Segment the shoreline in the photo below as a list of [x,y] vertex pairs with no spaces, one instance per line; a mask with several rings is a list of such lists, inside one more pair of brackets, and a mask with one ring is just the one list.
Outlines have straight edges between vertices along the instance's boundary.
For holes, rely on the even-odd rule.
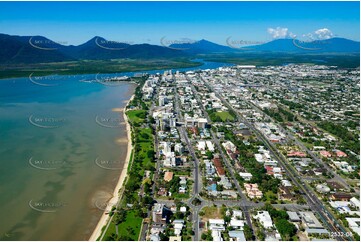
[[124,108],[123,113],[124,120],[126,124],[127,140],[128,138],[127,153],[126,158],[122,170],[115,188],[114,187],[113,196],[107,203],[107,206],[104,211],[91,235],[89,239],[89,241],[96,241],[98,238],[102,233],[102,228],[108,224],[110,218],[111,218],[108,213],[112,208],[114,204],[118,204],[120,200],[119,193],[120,190],[123,186],[128,174],[128,167],[130,163],[131,154],[133,149],[133,146],[131,138],[131,127],[129,123],[128,118],[126,114],[127,109],[126,108],[131,101],[132,101],[134,97],[134,93],[128,101]]
[[[77,76],[86,75],[94,75],[98,73],[100,74],[109,75],[121,75],[131,73],[140,73],[159,72],[163,72],[163,71],[172,69],[173,70],[191,68],[196,68],[201,66],[204,65],[204,62],[198,62],[202,64],[192,64],[194,63],[198,63],[191,60],[189,60],[190,62],[184,65],[176,66],[178,65],[170,66],[166,66],[159,69],[158,70],[156,66],[153,67],[155,68],[146,68],[144,69],[140,68],[136,68],[133,70],[109,71],[102,73],[97,72],[99,71],[91,71],[91,70],[84,73],[79,73],[79,71],[71,71],[67,73],[63,73],[58,76],[70,76],[79,75]],[[4,80],[8,80],[10,81],[14,79],[21,78],[28,78],[31,73],[29,70],[29,73],[19,75],[19,76],[10,75],[8,76],[0,76],[0,81]],[[36,74],[32,77],[43,77],[47,76],[52,75],[53,72],[49,71],[49,73],[45,73],[36,75]]]

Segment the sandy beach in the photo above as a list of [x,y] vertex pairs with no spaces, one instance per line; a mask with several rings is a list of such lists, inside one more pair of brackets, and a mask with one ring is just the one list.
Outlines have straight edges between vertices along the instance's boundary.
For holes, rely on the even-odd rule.
[[[128,142],[126,159],[123,168],[116,186],[113,193],[113,197],[107,202],[107,206],[92,234],[89,239],[89,241],[96,241],[99,236],[100,236],[102,231],[101,231],[103,227],[107,225],[110,218],[111,217],[107,214],[111,209],[113,205],[118,203],[119,197],[119,191],[123,185],[125,180],[127,176],[127,172],[130,160],[131,153],[132,149],[131,132],[131,128],[126,114],[126,107],[121,111],[123,111],[123,115],[126,125],[126,129]],[[129,102],[134,98],[133,94],[127,103],[126,106],[128,106]]]

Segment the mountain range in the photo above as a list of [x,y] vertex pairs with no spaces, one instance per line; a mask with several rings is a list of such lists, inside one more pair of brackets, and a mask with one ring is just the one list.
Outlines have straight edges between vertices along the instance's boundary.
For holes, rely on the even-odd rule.
[[117,43],[105,40],[106,39],[96,36],[85,43],[77,46],[71,45],[67,46],[57,43],[42,36],[13,36],[2,34],[0,34],[0,63],[40,63],[59,62],[79,60],[104,60],[124,58],[142,59],[143,58],[168,58],[181,57],[186,56],[184,52],[161,46],[146,44],[136,44],[132,45],[124,43]]
[[91,39],[85,43],[77,46],[71,45],[68,46],[57,43],[42,36],[15,36],[4,34],[0,34],[0,63],[4,64],[35,63],[40,63],[59,62],[81,60],[104,60],[124,58],[141,59],[163,58],[192,57],[198,54],[228,53],[257,53],[270,52],[275,53],[280,52],[285,53],[356,53],[360,53],[360,42],[350,40],[342,38],[333,38],[325,40],[303,41],[292,39],[278,39],[262,44],[244,47],[235,45],[227,42],[227,46],[220,45],[203,39],[192,43],[171,44],[170,46],[162,46],[147,44],[133,44],[121,43],[110,41],[98,36]]
[[[360,42],[355,41],[343,38],[334,38],[322,40],[304,41],[288,38],[290,39],[276,39],[269,42],[257,45],[246,46],[242,45],[238,45],[228,39],[226,41],[229,46],[225,46],[213,43],[206,40],[202,40],[188,44],[175,44],[169,46],[171,47],[191,53],[213,53],[220,52],[224,53],[231,52],[244,52],[248,53],[255,52],[271,52],[304,53],[352,53],[360,53]],[[240,43],[243,41],[237,41]]]

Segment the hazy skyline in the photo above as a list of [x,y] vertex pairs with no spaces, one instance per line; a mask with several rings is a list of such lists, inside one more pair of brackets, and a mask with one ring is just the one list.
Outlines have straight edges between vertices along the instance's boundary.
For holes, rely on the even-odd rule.
[[101,36],[109,40],[132,43],[147,43],[160,45],[160,39],[164,37],[168,43],[186,38],[192,40],[206,39],[224,45],[228,36],[235,40],[250,41],[269,41],[275,38],[294,37],[301,39],[323,39],[331,37],[342,37],[359,41],[359,15],[359,2],[0,2],[0,32],[13,35],[42,35],[62,44],[69,45],[81,44],[95,36]]

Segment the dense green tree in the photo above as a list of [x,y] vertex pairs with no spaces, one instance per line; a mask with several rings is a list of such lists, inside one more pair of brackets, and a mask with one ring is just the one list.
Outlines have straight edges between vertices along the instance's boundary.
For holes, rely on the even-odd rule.
[[126,217],[126,210],[122,209],[118,210],[115,214],[115,216],[114,221],[116,225],[117,225],[125,221]]
[[282,218],[282,219],[277,220],[275,223],[275,225],[277,229],[281,235],[282,239],[285,240],[289,241],[296,233],[297,231],[297,229],[294,224],[293,224],[289,222],[285,219]]
[[243,228],[244,234],[247,241],[250,241],[254,239],[253,236],[254,238],[252,230],[246,223]]

